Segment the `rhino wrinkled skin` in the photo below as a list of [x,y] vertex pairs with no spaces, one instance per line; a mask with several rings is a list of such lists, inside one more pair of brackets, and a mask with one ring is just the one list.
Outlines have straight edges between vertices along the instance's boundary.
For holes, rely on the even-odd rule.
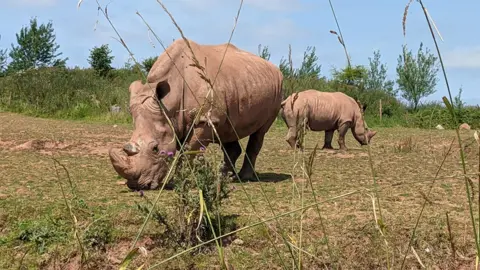
[[[148,74],[146,85],[139,81],[132,82],[129,88],[130,94],[130,109],[134,123],[134,129],[130,141],[121,149],[112,148],[109,152],[110,159],[116,172],[127,180],[127,186],[132,189],[158,189],[168,170],[165,158],[167,152],[175,153],[180,147],[174,139],[174,133],[153,96],[153,91],[166,107],[165,111],[172,123],[179,140],[187,145],[192,150],[197,150],[211,143],[218,143],[217,138],[213,141],[213,128],[207,124],[212,122],[233,165],[242,152],[238,139],[250,136],[246,152],[252,163],[253,169],[246,158],[239,173],[240,179],[252,179],[254,175],[255,162],[263,143],[265,134],[269,129],[279,112],[283,94],[282,89],[283,77],[281,71],[273,64],[251,53],[241,50],[230,44],[222,64],[220,74],[215,78],[227,44],[213,45],[201,45],[188,40],[196,58],[205,69],[207,76],[214,84],[214,95],[213,108],[207,117],[204,112],[195,124],[191,136],[187,138],[187,133],[193,122],[196,113],[204,102],[208,91],[207,84],[199,75],[200,70],[193,66],[192,55],[184,39],[174,41],[157,59]],[[226,165],[222,169],[223,174],[233,170],[224,151],[224,161]],[[207,105],[203,111],[207,111],[211,107]]]
[[362,145],[366,145],[377,132],[370,130],[366,132],[365,131],[360,105],[357,101],[345,94],[340,92],[323,92],[313,89],[308,89],[291,95],[281,103],[280,115],[289,129],[285,139],[292,148],[298,147],[303,148],[297,141],[297,137],[299,125],[299,121],[305,117],[307,121],[307,128],[313,131],[325,131],[325,139],[323,149],[333,149],[331,143],[335,130],[338,130],[339,134],[338,142],[341,150],[346,150],[345,141],[345,135],[349,128],[350,128],[355,139]]

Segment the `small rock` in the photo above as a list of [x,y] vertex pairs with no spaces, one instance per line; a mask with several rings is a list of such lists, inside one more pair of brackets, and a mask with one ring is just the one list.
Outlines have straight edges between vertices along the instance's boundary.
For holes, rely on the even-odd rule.
[[236,239],[232,242],[237,245],[243,245],[244,243],[244,241],[239,238]]
[[460,125],[459,128],[462,129],[469,130],[472,128],[466,123],[464,123]]
[[436,129],[443,130],[444,129],[442,125],[440,125],[440,124],[436,126]]
[[117,181],[116,184],[119,185],[126,185],[126,181]]
[[119,113],[121,109],[121,107],[117,105],[112,105],[110,109],[112,113]]
[[115,128],[119,125],[114,124],[116,125],[113,125],[113,128]]

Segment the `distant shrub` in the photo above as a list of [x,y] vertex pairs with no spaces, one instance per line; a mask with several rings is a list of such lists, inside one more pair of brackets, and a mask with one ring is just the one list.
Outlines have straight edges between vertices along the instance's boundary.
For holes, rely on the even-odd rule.
[[53,67],[34,69],[0,78],[0,109],[37,116],[78,119],[92,117],[96,117],[108,114],[112,105],[119,105],[122,111],[127,112],[129,95],[128,88],[131,82],[141,78],[138,73],[127,70],[115,70],[108,78],[98,77],[93,69],[70,69]]

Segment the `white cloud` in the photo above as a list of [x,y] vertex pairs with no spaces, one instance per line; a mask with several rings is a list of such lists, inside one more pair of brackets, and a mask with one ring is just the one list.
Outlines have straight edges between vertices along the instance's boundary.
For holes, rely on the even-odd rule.
[[12,6],[31,7],[48,7],[55,6],[58,2],[58,0],[9,0],[7,4],[8,5]]
[[475,47],[459,47],[447,52],[444,57],[444,62],[447,67],[456,68],[469,68],[471,69],[480,68],[480,45]]

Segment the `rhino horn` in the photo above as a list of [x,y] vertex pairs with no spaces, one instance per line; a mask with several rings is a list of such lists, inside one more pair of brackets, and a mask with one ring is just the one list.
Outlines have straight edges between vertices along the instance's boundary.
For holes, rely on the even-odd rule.
[[123,151],[129,156],[131,156],[135,155],[139,153],[139,151],[138,147],[134,144],[130,143],[126,143],[123,147]]

